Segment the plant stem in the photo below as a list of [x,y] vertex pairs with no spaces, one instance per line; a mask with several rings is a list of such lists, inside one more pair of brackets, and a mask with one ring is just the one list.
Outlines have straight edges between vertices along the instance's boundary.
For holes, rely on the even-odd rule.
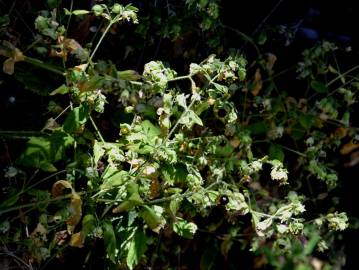
[[49,137],[50,135],[44,132],[38,131],[40,132],[32,131],[0,131],[0,138],[19,139],[29,139],[32,137]]
[[339,75],[335,78],[326,84],[326,87],[328,87],[338,80],[345,76],[346,75],[359,68],[359,65],[358,65],[356,66],[355,66],[352,68]]
[[303,153],[295,150],[282,145],[280,145],[282,148],[294,153],[298,155],[304,157],[308,157]]
[[28,63],[36,66],[47,70],[57,74],[60,75],[65,76],[66,74],[65,72],[49,64],[45,63],[42,61],[38,59],[33,58],[25,56],[25,57],[24,61]]
[[115,20],[111,20],[103,33],[95,47],[86,65],[86,69],[91,62],[92,64],[92,60],[98,49],[104,38],[112,26]]
[[92,117],[90,116],[89,118],[98,136],[102,143],[105,143],[105,141],[95,123]]
[[183,75],[185,76],[180,76],[173,79],[168,80],[168,82],[170,82],[186,79],[191,79],[192,76],[190,75]]

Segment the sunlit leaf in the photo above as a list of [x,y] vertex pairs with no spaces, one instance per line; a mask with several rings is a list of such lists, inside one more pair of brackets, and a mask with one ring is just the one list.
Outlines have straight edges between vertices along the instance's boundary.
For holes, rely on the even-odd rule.
[[127,257],[126,259],[127,265],[129,269],[133,269],[140,261],[142,256],[145,252],[147,247],[147,237],[143,231],[142,229],[138,228],[135,233],[130,243]]
[[197,230],[197,225],[191,222],[187,222],[187,221],[181,218],[177,218],[176,222],[173,223],[172,227],[174,231],[175,232],[180,236],[187,239],[192,239]]
[[65,121],[63,125],[64,132],[65,131],[69,133],[74,133],[79,130],[82,125],[85,124],[89,115],[89,109],[88,107],[84,105],[80,105],[80,106],[75,108],[70,112]]

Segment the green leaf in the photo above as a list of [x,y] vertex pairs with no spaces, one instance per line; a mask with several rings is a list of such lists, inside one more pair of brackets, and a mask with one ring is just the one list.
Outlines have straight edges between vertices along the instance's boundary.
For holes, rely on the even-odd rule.
[[187,221],[181,218],[177,218],[177,221],[173,223],[172,227],[174,231],[175,232],[180,236],[187,239],[192,239],[194,235],[197,230],[197,225],[191,222],[187,222]]
[[174,165],[169,164],[165,164],[160,168],[162,176],[166,182],[166,184],[171,186],[175,184],[176,183],[181,183],[185,181],[188,173],[186,167],[186,166],[181,163],[178,163]]
[[139,228],[138,228],[135,233],[129,245],[129,248],[126,260],[127,265],[129,269],[133,269],[140,261],[142,256],[145,252],[147,247],[147,238],[144,232]]
[[293,125],[291,129],[292,129],[291,134],[292,138],[295,140],[300,140],[304,136],[306,132],[304,128],[298,123],[297,123]]
[[92,7],[92,11],[94,12],[95,16],[99,16],[102,15],[102,14],[104,10],[105,9],[101,6],[103,5],[99,5],[97,4]]
[[96,227],[97,223],[95,218],[92,214],[88,214],[83,217],[82,224],[81,235],[83,239],[85,239],[87,235],[88,235],[93,232]]
[[144,205],[140,213],[140,215],[144,220],[149,227],[150,229],[154,230],[158,228],[162,223],[162,219],[163,220],[160,216],[157,215],[153,208],[152,208],[148,206]]
[[59,6],[62,1],[63,0],[47,0],[47,4],[51,10],[52,9],[53,9]]
[[271,144],[269,148],[269,158],[272,159],[276,159],[282,162],[283,162],[284,158],[284,153],[281,146],[277,144]]
[[49,94],[49,95],[53,96],[51,95],[62,94],[67,94],[69,92],[69,88],[65,85],[62,85],[56,89]]
[[136,71],[134,70],[125,70],[121,71],[118,71],[117,73],[117,77],[120,79],[127,81],[136,81],[140,79],[141,79],[141,75]]
[[317,92],[320,93],[326,93],[328,90],[327,86],[321,82],[317,81],[312,81],[310,84],[311,88]]
[[159,127],[152,124],[149,120],[146,120],[142,122],[141,125],[144,135],[150,140],[157,138],[161,133],[161,131]]
[[90,13],[88,10],[75,10],[71,13],[77,16],[82,15],[84,15]]
[[84,105],[80,105],[80,106],[75,108],[70,112],[65,121],[63,127],[64,131],[70,133],[74,133],[79,130],[82,125],[85,124],[89,115],[89,111],[88,107]]
[[19,200],[20,196],[19,192],[14,188],[15,189],[10,189],[10,191],[6,198],[2,198],[2,200],[0,204],[0,209],[4,209],[8,208],[13,205]]
[[312,235],[310,239],[306,244],[304,250],[304,254],[306,255],[310,255],[314,250],[321,238],[320,237],[318,234],[313,234],[315,235]]
[[105,149],[103,147],[103,143],[101,143],[97,141],[95,141],[93,149],[94,159],[94,164],[97,165],[99,160],[100,160],[105,153]]
[[20,157],[18,163],[24,166],[29,167],[33,167],[38,168],[44,171],[51,172],[57,171],[56,167],[52,163],[60,160],[64,157],[65,149],[72,145],[74,141],[72,137],[65,133],[57,129],[50,137],[31,137],[27,143],[27,147]]
[[177,96],[176,99],[177,102],[179,106],[183,107],[185,110],[187,107],[186,102],[186,98],[184,94],[181,94]]
[[307,130],[309,130],[314,124],[316,119],[315,116],[307,114],[301,114],[298,119],[301,126]]
[[135,207],[143,204],[144,203],[142,199],[139,194],[138,189],[138,184],[131,182],[127,185],[127,191],[128,195],[127,199],[120,204],[120,205],[113,209],[113,213],[119,213],[132,210]]
[[203,126],[203,122],[202,121],[195,112],[191,110],[187,110],[181,118],[180,117],[179,123],[183,124],[184,125],[188,128],[190,128],[195,124],[199,124],[197,125]]
[[125,183],[129,176],[128,172],[126,171],[120,170],[112,166],[108,166],[105,170],[102,176],[103,182],[101,186],[101,190],[110,189],[117,186],[122,185]]
[[248,128],[251,132],[252,134],[257,135],[263,134],[267,132],[267,127],[265,123],[263,122],[258,122],[253,124],[249,126],[248,127]]
[[102,223],[104,241],[106,250],[108,256],[112,262],[116,263],[116,237],[114,232],[112,223],[108,220],[107,220]]

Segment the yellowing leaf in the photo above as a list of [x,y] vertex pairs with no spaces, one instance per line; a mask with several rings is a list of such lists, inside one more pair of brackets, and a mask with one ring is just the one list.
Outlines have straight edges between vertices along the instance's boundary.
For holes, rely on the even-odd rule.
[[68,223],[68,228],[70,232],[73,232],[74,229],[81,219],[82,213],[82,202],[81,198],[78,194],[73,192],[69,208],[69,211],[71,215],[66,221],[67,225]]
[[276,61],[277,61],[277,57],[273,54],[272,53],[268,53],[267,55],[267,59],[266,66],[267,71],[271,72]]
[[70,246],[75,247],[81,248],[83,247],[84,241],[83,240],[80,232],[73,234],[71,237],[69,244]]
[[64,195],[63,193],[64,189],[71,189],[72,192],[72,187],[71,183],[70,183],[66,180],[59,180],[53,184],[51,193],[52,193],[53,196],[56,197]]
[[72,187],[71,183],[65,180],[60,180],[56,182],[55,182],[52,188],[52,192],[51,192],[54,197],[62,196],[65,195],[64,192],[65,189],[70,189],[71,191],[71,200],[68,209],[70,215],[66,222],[68,226],[68,229],[69,233],[73,233],[76,225],[78,224],[81,219],[82,215],[82,200],[80,196],[76,193]]
[[261,76],[260,69],[257,69],[254,76],[253,87],[251,91],[251,93],[254,95],[252,96],[257,96],[262,88],[263,83],[262,82]]
[[5,41],[3,41],[1,45],[0,51],[0,55],[2,55],[8,57],[8,59],[4,61],[3,66],[3,72],[7,74],[12,75],[14,72],[14,66],[16,62],[24,61],[25,57],[21,51],[14,46],[9,42]]
[[340,154],[342,155],[346,155],[353,151],[354,150],[358,148],[359,148],[359,144],[356,144],[352,142],[350,142],[344,145],[343,146],[340,150]]

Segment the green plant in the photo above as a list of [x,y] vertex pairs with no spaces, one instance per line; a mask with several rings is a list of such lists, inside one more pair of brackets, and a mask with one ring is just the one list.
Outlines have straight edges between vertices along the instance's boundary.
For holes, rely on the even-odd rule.
[[[310,269],[308,258],[317,250],[323,253],[335,239],[335,232],[348,228],[348,219],[345,213],[329,207],[321,213],[307,213],[306,203],[316,199],[301,195],[302,179],[325,182],[315,192],[320,193],[335,188],[338,182],[336,171],[326,159],[328,151],[339,151],[344,139],[355,138],[357,130],[350,127],[350,108],[358,86],[356,78],[346,78],[354,69],[341,73],[321,59],[336,48],[332,44],[324,43],[304,53],[304,62],[298,66],[299,77],[308,80],[308,92],[297,99],[277,89],[273,72],[274,56],[269,54],[256,60],[253,78],[247,76],[247,62],[239,53],[231,53],[224,61],[212,55],[200,63],[190,63],[188,74],[180,76],[160,60],[145,64],[142,75],[133,70],[118,70],[111,61],[95,60],[104,39],[116,24],[127,21],[137,23],[137,10],[133,5],[93,5],[92,10],[64,10],[65,16],[83,16],[90,13],[105,20],[103,32],[93,49],[82,48],[75,40],[66,37],[66,27],[57,22],[55,15],[43,11],[34,23],[42,38],[33,49],[41,55],[45,44],[63,63],[49,65],[29,56],[8,42],[3,42],[0,54],[6,56],[4,71],[11,75],[23,61],[59,75],[64,83],[48,94],[51,98],[48,109],[52,115],[37,136],[30,136],[26,148],[18,160],[17,167],[8,167],[5,177],[9,182],[6,197],[0,204],[0,215],[5,217],[0,226],[1,239],[4,243],[13,244],[23,241],[24,253],[30,257],[29,262],[40,265],[56,256],[60,256],[67,247],[82,248],[103,239],[107,266],[115,269],[121,266],[131,269],[147,265],[166,266],[167,251],[158,247],[167,245],[159,236],[165,235],[175,240],[174,233],[185,239],[193,239],[198,231],[214,233],[225,223],[225,238],[217,239],[223,256],[227,256],[234,242],[240,241],[241,246],[261,256],[278,269]],[[100,126],[105,112],[112,103],[116,104],[114,111],[115,139],[106,139]],[[208,29],[219,10],[216,1],[199,1],[200,8],[211,6],[217,11],[208,18]],[[200,262],[203,269],[213,267],[214,262],[205,252]],[[294,153],[299,158],[295,166],[286,169],[287,155]],[[213,220],[212,215],[217,208],[224,210],[220,220]],[[328,135],[324,129],[330,123],[340,126]],[[323,74],[333,74],[334,78],[328,82],[321,82]],[[40,170],[51,174],[36,182]],[[282,145],[281,138],[290,140],[289,146]],[[313,96],[324,96],[312,105]],[[198,226],[203,219],[209,222],[202,228]],[[23,185],[11,183],[15,176]],[[334,95],[344,96],[341,101],[330,97]],[[261,78],[265,73],[268,77],[266,85]],[[37,213],[36,220],[31,222],[32,213]],[[25,236],[21,231],[33,227]],[[31,168],[36,168],[35,173],[30,177]],[[292,149],[292,144],[305,150]],[[341,108],[347,108],[343,114],[338,113]],[[191,8],[195,1],[186,1]],[[358,143],[352,142],[350,147],[356,147]],[[330,89],[339,80],[340,85]],[[171,243],[169,247],[176,247],[177,243]],[[154,252],[148,247],[156,247]]]

